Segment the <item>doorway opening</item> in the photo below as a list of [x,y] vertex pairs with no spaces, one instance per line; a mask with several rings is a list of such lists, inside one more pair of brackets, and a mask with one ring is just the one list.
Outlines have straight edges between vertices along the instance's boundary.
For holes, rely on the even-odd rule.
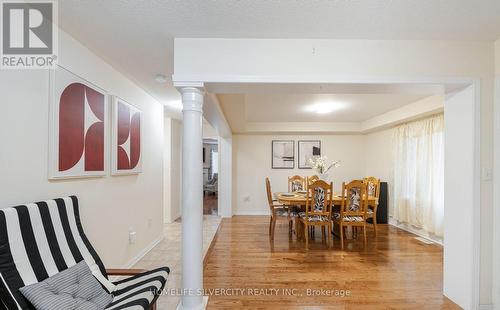
[[[382,83],[381,93],[386,94],[388,90],[395,89],[400,92],[407,89],[418,93],[424,89],[434,90],[444,98],[444,127],[439,132],[445,137],[444,154],[439,154],[445,163],[443,180],[444,186],[444,206],[442,240],[432,240],[443,244],[442,261],[442,289],[441,293],[457,304],[465,308],[479,304],[479,245],[478,232],[480,213],[479,208],[471,208],[480,190],[479,163],[479,82],[474,79],[461,80],[451,79],[447,81],[432,80],[432,83],[423,81],[417,85],[413,82],[406,82],[399,84]],[[234,83],[213,82],[204,84],[207,91],[216,94],[224,115],[229,115],[225,109],[231,109],[231,113],[242,113],[247,111],[237,102],[229,102],[240,100],[247,101],[241,94],[251,93],[256,102],[266,106],[266,113],[257,114],[258,109],[252,104],[253,110],[247,110],[254,113],[245,124],[240,121],[234,121],[232,141],[241,153],[255,155],[259,158],[267,158],[271,150],[272,140],[311,140],[311,134],[320,135],[325,131],[324,123],[319,122],[316,126],[299,126],[304,117],[300,116],[298,125],[292,128],[283,125],[283,116],[299,109],[291,109],[288,103],[286,109],[271,109],[269,104],[262,99],[262,94],[253,94],[259,91],[254,83],[248,86],[240,82],[237,88]],[[250,215],[263,214],[265,203],[258,203],[263,196],[261,188],[250,183],[242,183],[248,179],[246,175],[268,169],[267,173],[272,179],[283,180],[288,174],[283,170],[271,170],[270,165],[262,161],[254,166],[233,157],[233,175],[237,178],[234,183],[238,185],[233,195],[233,209],[236,215]],[[343,138],[354,130],[371,132],[366,128],[371,126],[383,129],[393,124],[396,113],[386,113],[389,122],[384,123],[378,118],[370,122],[364,122],[360,127],[350,128],[329,126],[328,130],[346,131],[339,138]],[[265,85],[273,88],[273,94],[279,93],[280,88],[287,92],[292,86],[297,94],[297,85],[284,84]],[[359,84],[339,86],[333,83],[330,87],[332,91],[361,89],[364,85]],[[332,152],[338,156],[338,152],[345,149],[346,142],[337,146],[331,143]],[[286,192],[285,182],[278,181],[273,192]],[[397,114],[406,118],[410,121],[416,120],[403,109],[398,109]],[[259,119],[272,117],[270,111],[278,111],[280,114],[270,119]],[[419,108],[432,108],[432,105],[422,104],[415,106]],[[339,179],[349,179],[340,177],[341,169],[334,174]],[[310,84],[304,86],[304,93],[308,94]],[[468,177],[456,178],[457,171]],[[378,151],[383,148],[377,144],[372,149]],[[369,83],[372,89],[378,89],[375,83]],[[321,147],[326,151],[329,146],[324,143]],[[229,188],[222,187],[222,196]],[[322,85],[321,91],[326,93],[326,86]],[[330,139],[318,137],[326,141]],[[304,173],[298,169],[296,173]],[[284,238],[288,240],[288,233]],[[228,121],[231,126],[231,118]],[[376,174],[377,171],[368,174]]]
[[218,215],[218,205],[219,161],[218,139],[206,138],[203,141],[203,214],[206,215]]

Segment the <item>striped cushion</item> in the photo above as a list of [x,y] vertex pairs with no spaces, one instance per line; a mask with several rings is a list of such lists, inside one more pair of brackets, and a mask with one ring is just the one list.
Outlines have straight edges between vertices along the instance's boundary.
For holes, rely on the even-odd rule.
[[288,217],[290,215],[292,217],[297,217],[298,215],[296,211],[294,210],[290,210],[290,211],[286,209],[281,209],[281,208],[279,209],[275,209],[275,214],[278,216]]
[[[344,217],[342,220],[342,221],[347,222],[363,222],[363,217],[359,216],[344,216]],[[333,213],[333,218],[337,220],[339,220],[341,217],[340,213],[336,212]]]
[[104,289],[93,275],[85,260],[76,265],[58,273],[41,282],[26,286],[20,289],[23,295],[39,310],[82,310],[103,309],[112,302],[113,296]]
[[106,309],[118,310],[119,309],[135,309],[142,310],[149,309],[149,306],[154,302],[165,285],[169,272],[169,268],[165,267],[152,270],[145,273],[113,283],[116,284],[116,289],[113,293],[114,297],[112,302]]
[[[307,219],[310,222],[325,222],[330,220],[328,216],[320,215],[309,215]],[[301,212],[297,215],[305,220],[306,216],[305,212]]]

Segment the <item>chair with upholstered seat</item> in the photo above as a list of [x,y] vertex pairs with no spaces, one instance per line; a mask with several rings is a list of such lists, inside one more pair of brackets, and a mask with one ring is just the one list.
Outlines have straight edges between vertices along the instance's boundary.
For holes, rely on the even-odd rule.
[[380,179],[379,179],[375,177],[366,177],[362,180],[367,186],[367,190],[368,196],[377,198],[376,199],[373,205],[369,204],[368,206],[367,213],[367,218],[371,218],[372,219],[372,223],[374,228],[375,236],[377,236],[377,215],[378,201],[380,197]]
[[[306,244],[306,248],[308,248],[309,238],[309,228],[312,227],[318,226],[322,227],[323,237],[327,241],[327,248],[330,243],[331,221],[331,217],[333,193],[333,183],[327,183],[321,180],[320,180],[308,185],[305,212],[299,212],[299,218],[301,225],[300,229],[305,238]],[[325,233],[325,228],[327,229]]]
[[[79,214],[79,206],[77,196],[62,198],[6,208],[0,210],[0,309],[26,309],[33,310],[34,307],[23,294],[26,287],[40,286],[42,281],[53,279],[59,275],[69,272],[75,267],[82,266],[83,260],[88,266],[89,271],[108,293],[112,295],[111,303],[107,304],[106,309],[132,309],[137,310],[156,309],[155,302],[166,283],[170,268],[164,267],[148,271],[136,269],[106,269],[101,260],[84,233]],[[72,298],[90,288],[84,286],[90,282],[79,282],[79,277],[75,276],[67,291],[75,292],[73,296],[65,295],[64,305],[68,304],[68,298]],[[133,276],[113,283],[107,277],[111,275],[116,276]],[[50,292],[54,298],[53,302],[57,301],[61,292]],[[61,304],[54,304],[54,309],[61,309]]]
[[266,184],[266,191],[271,217],[270,215],[269,235],[271,240],[274,240],[274,234],[275,230],[276,222],[279,218],[286,219],[289,224],[289,235],[291,238],[292,234],[293,222],[293,218],[296,214],[295,212],[290,210],[289,206],[281,204],[273,200],[273,195],[272,193],[270,181],[267,176],[265,180]]
[[364,242],[366,246],[366,223],[368,203],[367,186],[360,180],[354,180],[347,184],[343,183],[342,188],[342,200],[339,212],[333,212],[333,216],[332,219],[335,224],[339,225],[341,244],[341,248],[344,249],[344,228],[349,227],[359,228],[360,226],[363,230]]
[[306,188],[306,178],[303,177],[298,175],[296,175],[288,178],[288,191],[291,192],[304,191]]

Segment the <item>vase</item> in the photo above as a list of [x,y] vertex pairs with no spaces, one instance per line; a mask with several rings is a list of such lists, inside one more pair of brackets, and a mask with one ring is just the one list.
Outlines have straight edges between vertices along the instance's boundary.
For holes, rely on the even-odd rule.
[[326,182],[329,182],[329,174],[325,173],[321,174],[318,174],[319,179]]

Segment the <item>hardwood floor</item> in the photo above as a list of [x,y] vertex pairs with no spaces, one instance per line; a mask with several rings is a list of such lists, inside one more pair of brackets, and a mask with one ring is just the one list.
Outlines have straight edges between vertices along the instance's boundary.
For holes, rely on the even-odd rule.
[[[436,245],[426,245],[414,239],[414,235],[388,225],[379,225],[378,236],[375,240],[372,227],[368,229],[368,245],[364,249],[362,239],[347,242],[344,252],[340,250],[340,240],[335,237],[333,248],[327,249],[322,241],[320,229],[316,230],[316,239],[310,242],[309,250],[305,251],[305,244],[288,238],[288,223],[282,220],[277,222],[274,242],[270,242],[268,234],[269,217],[261,216],[236,216],[230,219],[224,219],[206,260],[204,275],[204,287],[210,295],[208,309],[372,309],[461,309],[442,295],[442,248]],[[312,292],[321,296],[311,296]]]
[[216,195],[210,194],[205,194],[203,202],[203,214],[206,215],[217,215],[218,205],[218,198]]

